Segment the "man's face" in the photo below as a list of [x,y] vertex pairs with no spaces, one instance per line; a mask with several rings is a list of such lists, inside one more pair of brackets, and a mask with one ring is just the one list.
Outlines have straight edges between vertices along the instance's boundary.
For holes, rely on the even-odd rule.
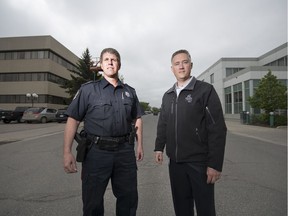
[[113,54],[107,52],[105,53],[104,53],[102,58],[101,67],[104,73],[104,76],[111,77],[109,78],[114,78],[118,77],[118,72],[120,64],[119,63],[116,56]]
[[172,64],[171,69],[175,76],[178,82],[179,81],[184,81],[190,78],[190,77],[192,66],[191,60],[189,59],[188,55],[184,53],[180,53],[175,56],[174,57],[172,60]]

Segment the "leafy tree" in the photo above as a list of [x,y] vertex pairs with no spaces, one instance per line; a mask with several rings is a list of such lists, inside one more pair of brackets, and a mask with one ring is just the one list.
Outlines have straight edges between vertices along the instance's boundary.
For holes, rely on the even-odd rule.
[[92,80],[97,80],[101,78],[102,76],[91,70],[92,56],[91,56],[88,48],[86,48],[86,49],[83,53],[81,58],[79,60],[76,65],[77,70],[69,70],[72,72],[70,76],[71,76],[71,80],[67,80],[61,87],[65,89],[66,89],[66,91],[70,96],[70,100],[72,100],[72,99],[77,92],[79,88],[80,88],[82,84]]
[[273,112],[277,109],[287,109],[287,87],[280,82],[281,81],[277,80],[277,77],[272,74],[271,70],[269,70],[267,74],[261,79],[257,88],[254,95],[248,99],[249,102],[253,108],[259,108],[264,110],[267,114],[271,112]]
[[151,111],[151,106],[150,108],[149,103],[145,102],[139,102],[141,107],[143,111]]
[[153,107],[151,108],[152,112],[159,112],[160,110],[160,109],[156,107]]

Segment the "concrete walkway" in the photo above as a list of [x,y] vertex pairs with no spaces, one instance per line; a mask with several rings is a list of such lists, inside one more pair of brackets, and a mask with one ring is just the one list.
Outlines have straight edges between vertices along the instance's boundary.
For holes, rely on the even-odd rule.
[[230,119],[226,119],[226,124],[228,131],[228,132],[239,135],[256,139],[263,141],[272,143],[274,144],[287,146],[287,128],[286,126],[276,128],[264,127],[260,126],[248,125],[240,123],[240,120]]

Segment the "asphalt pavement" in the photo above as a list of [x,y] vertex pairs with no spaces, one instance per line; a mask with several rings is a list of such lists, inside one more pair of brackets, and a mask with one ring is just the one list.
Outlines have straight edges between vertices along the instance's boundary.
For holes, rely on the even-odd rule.
[[[226,119],[226,123],[228,132],[246,137],[257,139],[266,142],[270,142],[274,144],[287,146],[287,127],[285,126],[275,128],[258,126],[243,124],[237,119]],[[10,126],[2,123],[0,125],[1,132],[0,135],[0,144],[4,144],[21,140],[34,139],[40,136],[44,136],[49,135],[56,133],[60,133],[64,131],[65,124],[48,124],[46,128],[41,124],[42,128],[37,128],[37,127],[32,130],[28,130],[28,127],[24,130],[20,131],[11,131],[5,132],[5,127]]]
[[[81,200],[80,173],[73,175],[65,174],[62,167],[62,141],[65,124],[52,123],[42,124],[20,124],[16,123],[8,124],[0,123],[0,132],[1,162],[2,176],[0,180],[2,186],[0,196],[0,215],[50,215],[63,215],[81,215]],[[287,127],[273,128],[242,124],[236,119],[227,119],[226,123],[228,130],[227,143],[224,172],[216,188],[216,205],[220,216],[264,215],[275,216],[286,215],[287,192],[287,167],[286,163]],[[162,166],[156,165],[154,161],[153,146],[156,134],[157,116],[148,115],[143,117],[144,125],[144,145],[145,159],[138,163],[139,195],[139,216],[170,216],[174,214],[168,174],[168,166],[169,160],[165,159]],[[105,207],[107,216],[115,215],[115,199],[109,184],[105,198]]]

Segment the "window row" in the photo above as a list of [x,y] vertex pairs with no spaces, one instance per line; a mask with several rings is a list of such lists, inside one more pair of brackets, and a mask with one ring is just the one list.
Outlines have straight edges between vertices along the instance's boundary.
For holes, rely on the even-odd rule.
[[269,63],[264,66],[287,66],[287,56],[285,56],[279,59]]
[[67,80],[61,77],[51,73],[47,72],[38,72],[22,73],[18,72],[20,73],[1,73],[0,76],[0,82],[9,82],[28,81],[48,81],[59,84],[59,85],[63,85]]
[[226,77],[230,76],[234,74],[243,69],[245,68],[226,68]]
[[36,98],[27,97],[25,93],[24,95],[0,95],[0,103],[16,103],[27,104],[31,104],[33,103],[36,107],[38,102],[39,103],[58,104],[64,105],[68,105],[68,100],[70,99],[61,97],[49,95],[38,95],[38,97]]
[[34,51],[10,51],[0,52],[0,60],[21,60],[26,59],[24,60],[35,59],[50,59],[55,62],[70,70],[77,71],[77,68],[70,62],[63,58],[57,54],[49,50],[36,50]]

